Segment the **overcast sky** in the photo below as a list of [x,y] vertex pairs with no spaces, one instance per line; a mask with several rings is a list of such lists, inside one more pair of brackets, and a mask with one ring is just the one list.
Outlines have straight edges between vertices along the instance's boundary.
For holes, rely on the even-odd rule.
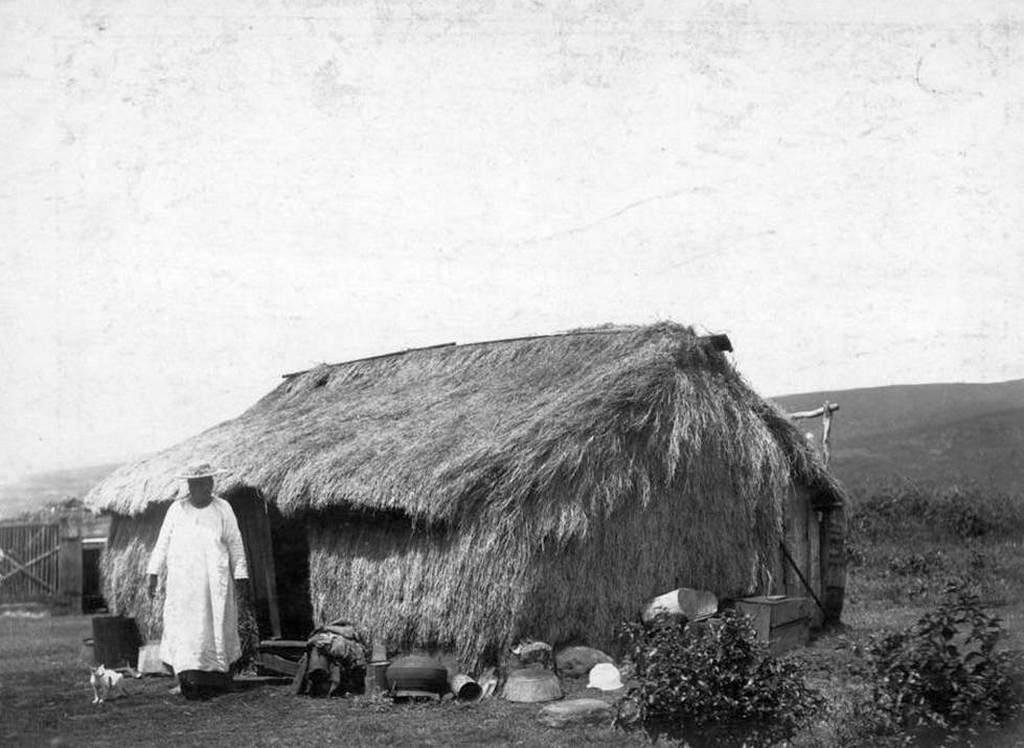
[[1024,4],[1004,2],[548,2],[406,3],[312,0],[240,3],[214,15],[208,2],[67,2],[13,0],[0,5],[0,478],[31,470],[125,459],[166,446],[243,411],[293,369],[409,347],[547,332],[608,322],[641,324],[668,318],[731,335],[739,370],[764,394],[933,381],[993,381],[1024,377],[1024,210]]

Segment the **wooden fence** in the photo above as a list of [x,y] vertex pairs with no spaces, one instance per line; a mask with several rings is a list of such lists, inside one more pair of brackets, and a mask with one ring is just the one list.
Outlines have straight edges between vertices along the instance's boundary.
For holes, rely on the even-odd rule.
[[50,600],[58,596],[61,589],[61,553],[62,543],[60,523],[37,524],[0,525],[0,604]]

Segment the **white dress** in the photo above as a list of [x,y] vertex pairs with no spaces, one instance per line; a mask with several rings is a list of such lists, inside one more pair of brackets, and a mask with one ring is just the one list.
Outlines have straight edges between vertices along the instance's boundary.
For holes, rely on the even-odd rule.
[[236,518],[230,506],[224,499],[215,496],[209,505],[198,509],[186,499],[175,502],[169,507],[147,568],[147,574],[159,574],[165,565],[167,569],[166,591],[163,614],[163,635],[160,648],[161,658],[177,672],[192,670],[227,672],[231,664],[241,656],[236,598],[233,579],[248,579],[243,542]]

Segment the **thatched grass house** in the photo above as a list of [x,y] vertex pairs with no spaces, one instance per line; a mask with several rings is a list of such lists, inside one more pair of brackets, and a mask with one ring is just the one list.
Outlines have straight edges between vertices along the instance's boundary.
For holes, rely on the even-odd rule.
[[607,644],[617,622],[634,617],[646,599],[681,585],[709,589],[721,597],[780,592],[808,595],[779,548],[782,540],[833,619],[842,606],[842,494],[813,451],[784,415],[753,392],[729,363],[725,336],[699,337],[689,328],[667,323],[654,326],[589,330],[560,335],[414,350],[295,373],[243,414],[149,458],[119,469],[88,495],[90,505],[115,514],[104,565],[106,596],[114,610],[157,622],[142,593],[144,565],[169,502],[184,495],[185,485],[173,477],[185,464],[204,458],[233,470],[217,487],[239,514],[265,630],[298,637],[313,622],[345,616],[395,644],[452,647],[467,661],[483,661],[520,637]]

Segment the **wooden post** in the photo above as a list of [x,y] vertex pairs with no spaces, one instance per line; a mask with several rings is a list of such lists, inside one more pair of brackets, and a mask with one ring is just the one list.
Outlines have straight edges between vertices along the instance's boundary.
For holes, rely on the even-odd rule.
[[276,579],[276,566],[273,551],[273,540],[270,528],[269,508],[265,499],[260,495],[264,517],[265,535],[265,547],[266,559],[264,567],[265,571],[265,582],[268,593],[268,605],[272,636],[279,639],[282,634]]
[[813,410],[796,412],[789,414],[789,417],[794,420],[808,419],[822,417],[822,440],[821,447],[824,464],[827,468],[830,460],[830,438],[833,414],[839,410],[839,405],[826,400],[821,407]]
[[[811,549],[811,583],[821,596],[819,605],[825,624],[837,623],[841,616],[846,576],[845,559],[845,540],[846,524],[843,506],[821,507],[821,512],[809,508],[808,522],[812,527],[807,540]],[[821,453],[825,468],[829,465],[831,454],[831,435],[833,416],[839,409],[839,405],[826,400],[820,408],[792,413],[788,416],[793,420],[822,418]]]
[[846,572],[846,516],[843,506],[833,506],[824,510],[824,525],[822,529],[823,552],[822,559],[823,606],[826,624],[838,623],[841,617],[845,594]]
[[[807,564],[808,580],[812,588],[820,598],[824,589],[823,578],[824,566],[822,560],[823,542],[822,544],[820,521],[821,513],[809,506],[807,528],[807,541],[808,555]],[[811,623],[816,627],[823,623],[826,612],[819,599],[819,603],[814,612]]]
[[832,421],[832,413],[839,408],[836,404],[833,411],[832,404],[826,400],[822,408],[822,451],[824,463],[827,468],[830,460],[830,437]]

